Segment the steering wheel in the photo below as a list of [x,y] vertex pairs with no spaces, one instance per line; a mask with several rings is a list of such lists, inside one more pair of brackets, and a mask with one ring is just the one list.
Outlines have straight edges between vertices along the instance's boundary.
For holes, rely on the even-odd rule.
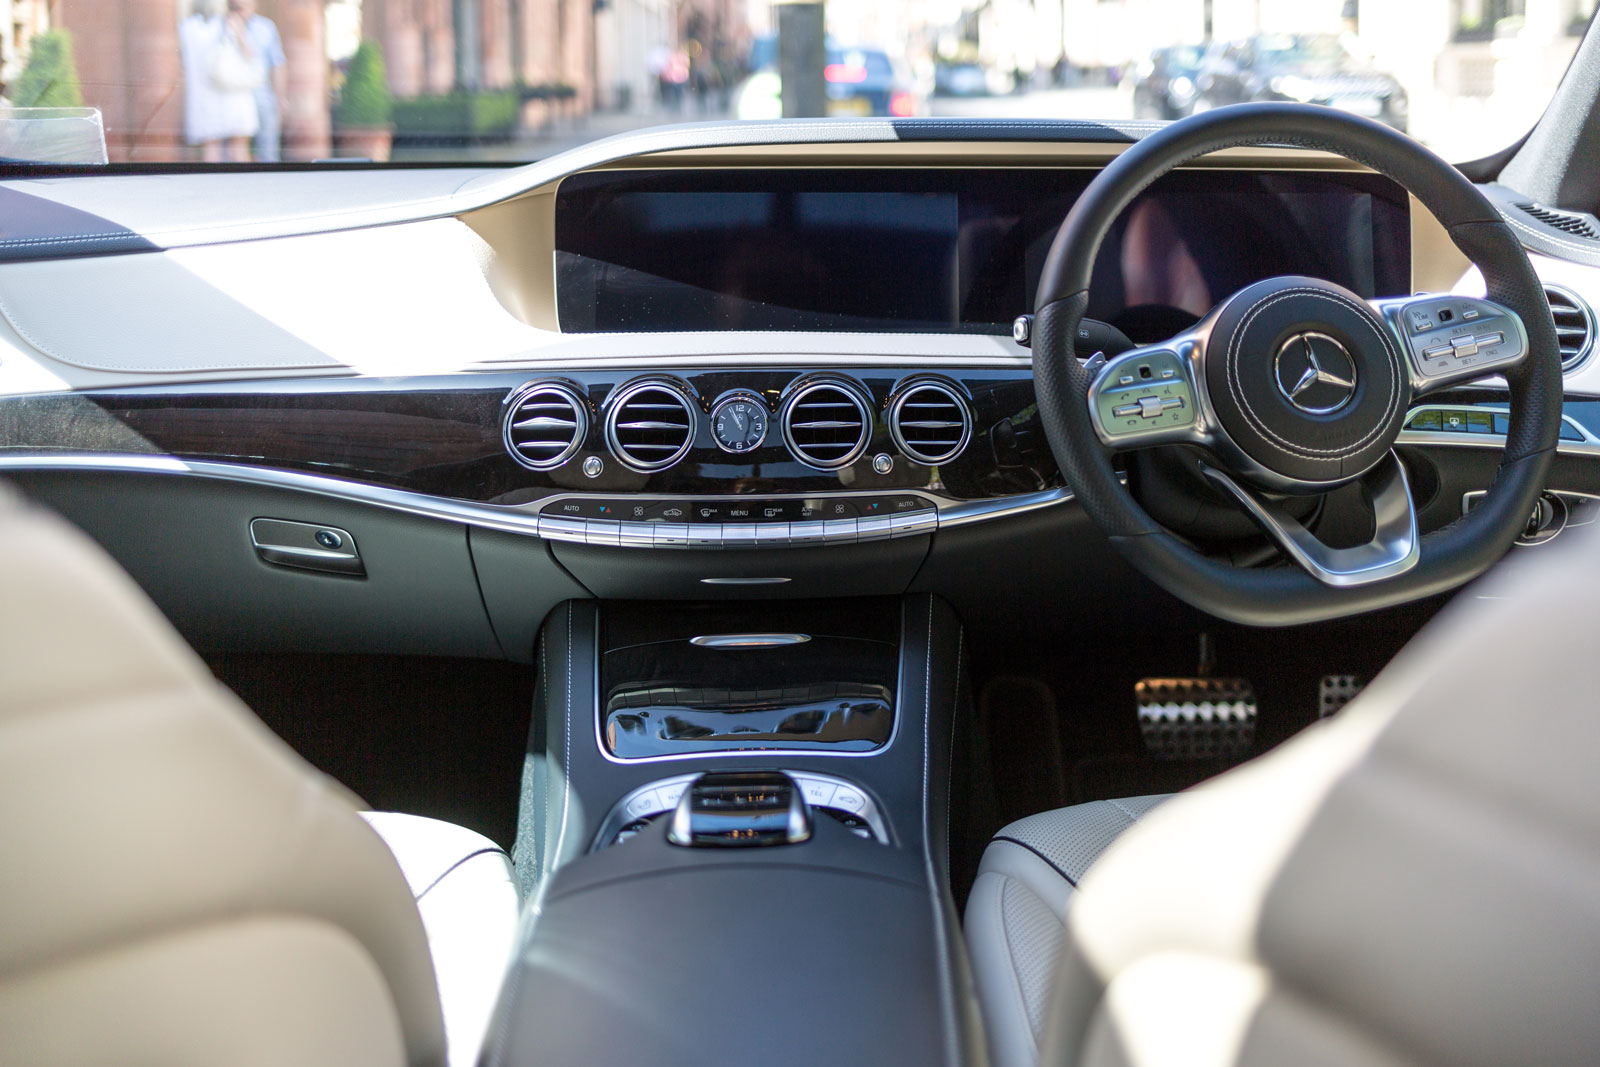
[[[1051,245],[1036,298],[1034,333],[1036,399],[1054,458],[1088,514],[1135,567],[1182,600],[1210,614],[1251,625],[1278,626],[1324,620],[1396,605],[1451,589],[1482,573],[1512,546],[1544,486],[1560,428],[1562,385],[1557,337],[1540,284],[1515,234],[1476,188],[1452,166],[1403,135],[1372,121],[1320,106],[1261,102],[1222,108],[1179,121],[1131,146],[1096,177],[1075,203]],[[1162,343],[1137,348],[1108,361],[1080,362],[1075,346],[1098,250],[1114,219],[1153,181],[1184,162],[1224,148],[1269,144],[1324,150],[1357,161],[1393,179],[1429,209],[1485,278],[1489,300],[1439,294],[1370,301],[1325,280],[1287,275],[1252,284],[1222,301],[1194,327]],[[1413,398],[1490,375],[1503,375],[1512,396],[1506,447],[1490,490],[1472,512],[1446,528],[1421,538],[1406,472],[1393,447]],[[1175,442],[1203,449],[1202,472],[1255,520],[1294,565],[1247,569],[1206,556],[1155,522],[1131,495],[1111,464],[1115,452]],[[1359,480],[1373,509],[1373,538],[1357,547],[1329,547],[1277,504],[1287,494],[1322,493]]]

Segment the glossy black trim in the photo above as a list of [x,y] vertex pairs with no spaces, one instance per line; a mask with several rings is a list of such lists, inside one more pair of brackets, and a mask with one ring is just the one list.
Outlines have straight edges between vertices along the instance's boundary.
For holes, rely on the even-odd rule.
[[[935,469],[897,455],[883,415],[892,391],[909,369],[862,368],[838,372],[870,397],[873,423],[869,445],[855,462],[835,472],[819,471],[794,458],[774,433],[748,455],[733,456],[716,446],[707,412],[711,399],[738,388],[774,401],[807,372],[799,369],[726,368],[678,373],[690,392],[696,423],[694,444],[683,459],[661,472],[637,474],[616,461],[605,445],[602,418],[590,417],[586,440],[560,468],[530,471],[507,454],[502,429],[504,404],[527,383],[560,376],[598,413],[616,387],[640,375],[632,368],[535,374],[512,372],[404,378],[332,378],[200,384],[0,397],[0,456],[75,454],[157,456],[299,472],[457,500],[504,505],[529,504],[557,494],[754,495],[922,490],[945,500],[981,500],[1055,488],[1060,482],[1036,425],[1031,374],[1026,368],[975,368],[944,372],[970,396],[976,417],[974,440],[960,457]],[[898,457],[889,474],[875,472],[871,456],[884,450]],[[605,464],[599,478],[583,474],[584,460],[597,455]]]

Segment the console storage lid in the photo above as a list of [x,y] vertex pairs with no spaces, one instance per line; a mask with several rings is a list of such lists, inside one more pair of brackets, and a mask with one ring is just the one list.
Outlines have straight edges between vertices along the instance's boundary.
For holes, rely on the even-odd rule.
[[859,838],[824,816],[804,844],[729,850],[683,848],[669,844],[660,821],[638,837],[572,863],[555,875],[502,999],[484,1062],[497,1065],[727,1064],[948,1063],[951,1059],[941,1005],[941,968],[948,965],[937,944],[935,904],[925,879],[903,853]]

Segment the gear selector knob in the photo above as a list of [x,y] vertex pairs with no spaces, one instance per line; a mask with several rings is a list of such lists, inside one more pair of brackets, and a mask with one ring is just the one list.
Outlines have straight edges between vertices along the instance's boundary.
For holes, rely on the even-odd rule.
[[740,847],[794,844],[808,840],[812,832],[811,813],[802,792],[793,779],[783,772],[711,772],[703,774],[686,788],[672,816],[667,837],[672,844],[699,847]]

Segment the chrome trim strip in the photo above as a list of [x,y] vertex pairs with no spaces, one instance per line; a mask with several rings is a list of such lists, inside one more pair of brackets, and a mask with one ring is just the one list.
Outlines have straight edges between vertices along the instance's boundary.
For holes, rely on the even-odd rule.
[[762,632],[758,633],[734,633],[701,635],[690,638],[689,643],[696,646],[721,650],[737,650],[764,649],[791,646],[807,643],[812,639],[809,634],[793,633]]
[[775,577],[742,577],[736,578],[720,577],[710,577],[698,579],[701,584],[734,586],[753,586],[785,584],[793,580],[788,577]]
[[[667,525],[581,519],[539,514],[540,510],[560,501],[615,494],[567,494],[524,505],[498,505],[459,500],[302,472],[213,461],[184,460],[165,455],[125,455],[66,453],[0,455],[0,472],[57,471],[185,475],[265,488],[309,493],[422,517],[563,542],[638,548],[642,547],[765,548],[820,545],[928,535],[940,530],[1029,513],[1071,501],[1075,496],[1068,488],[975,501],[952,501],[914,490],[886,490],[882,492],[778,494],[763,499],[778,500],[874,497],[888,495],[916,496],[928,502],[929,509],[866,519],[744,524],[739,533],[728,536],[726,525]],[[748,496],[696,495],[685,500],[748,500]],[[1467,435],[1432,434],[1451,444]],[[1503,439],[1492,436],[1482,443],[1499,444]],[[1585,447],[1600,455],[1600,442]]]
[[1375,525],[1374,535],[1367,544],[1346,548],[1330,548],[1290,515],[1262,501],[1226,474],[1201,462],[1201,473],[1230,494],[1290,557],[1317,580],[1335,588],[1350,588],[1394,577],[1412,569],[1420,558],[1420,537],[1415,508],[1404,466],[1392,451],[1386,454],[1385,463],[1374,469],[1368,482]]

